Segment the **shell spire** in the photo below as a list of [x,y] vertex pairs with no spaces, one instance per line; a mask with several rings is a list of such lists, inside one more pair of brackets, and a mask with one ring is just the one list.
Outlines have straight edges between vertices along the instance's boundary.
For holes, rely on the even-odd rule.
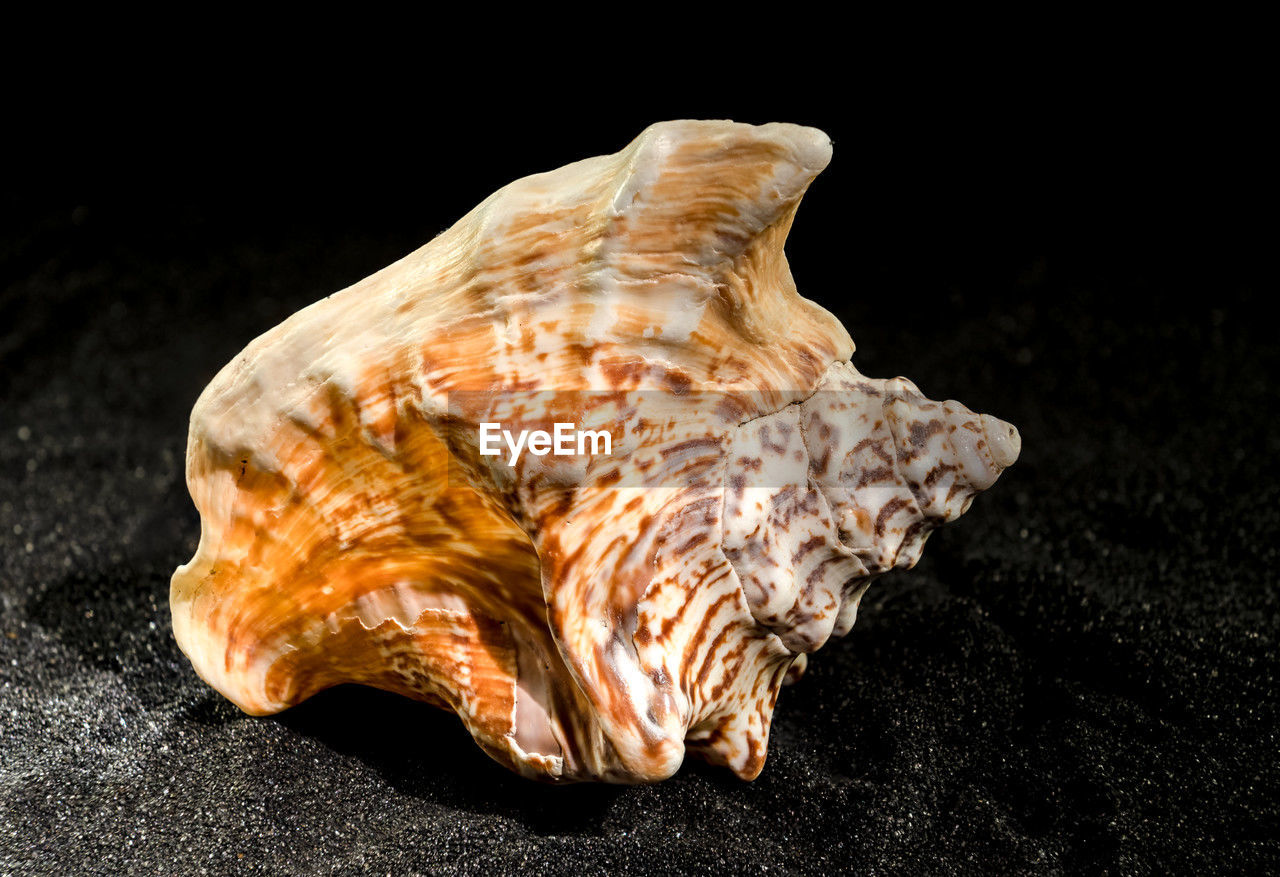
[[[819,130],[792,125],[678,121],[653,125],[622,151],[516,181],[497,192],[429,244],[350,288],[304,309],[251,343],[204,391],[192,412],[186,477],[203,525],[197,554],[175,572],[170,593],[176,639],[202,678],[249,713],[272,714],[342,681],[370,684],[453,709],[489,755],[527,776],[544,780],[653,781],[673,774],[689,751],[752,779],[762,769],[777,691],[831,635],[846,633],[871,578],[914,562],[930,529],[957,516],[1018,454],[1016,430],[955,403],[930,403],[908,382],[865,379],[848,363],[854,345],[839,321],[795,289],[782,248],[803,193],[831,158],[831,141]],[[559,442],[564,426],[576,427],[577,444]]]

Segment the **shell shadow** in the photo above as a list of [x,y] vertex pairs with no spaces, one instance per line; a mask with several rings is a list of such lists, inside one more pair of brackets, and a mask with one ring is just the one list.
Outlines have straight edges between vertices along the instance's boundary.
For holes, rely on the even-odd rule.
[[336,751],[360,759],[402,794],[475,813],[503,815],[516,820],[537,834],[594,834],[600,832],[611,802],[626,791],[625,787],[582,784],[553,787],[522,778],[490,759],[476,744],[454,714],[407,698],[359,685],[343,685],[322,692],[274,718],[295,732],[317,740]]

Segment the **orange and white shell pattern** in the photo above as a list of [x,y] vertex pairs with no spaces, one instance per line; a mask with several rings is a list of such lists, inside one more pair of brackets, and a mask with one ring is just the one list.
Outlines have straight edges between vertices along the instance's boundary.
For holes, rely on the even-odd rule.
[[[931,528],[958,516],[1019,454],[1015,429],[953,402],[930,402],[908,381],[863,378],[850,363],[854,343],[837,319],[796,292],[782,248],[803,193],[832,156],[830,140],[818,129],[678,120],[651,126],[623,151],[516,181],[500,190],[427,245],[353,286],[305,308],[251,343],[203,392],[191,416],[186,477],[203,525],[197,553],[172,576],[174,636],[203,679],[250,714],[274,714],[336,683],[364,683],[451,708],[489,755],[526,776],[544,780],[655,781],[674,774],[688,751],[752,779],[762,770],[777,691],[829,637],[850,630],[860,597],[873,577],[914,563]],[[609,455],[480,454],[480,425],[490,421],[514,432],[568,422],[609,430],[614,439]]]

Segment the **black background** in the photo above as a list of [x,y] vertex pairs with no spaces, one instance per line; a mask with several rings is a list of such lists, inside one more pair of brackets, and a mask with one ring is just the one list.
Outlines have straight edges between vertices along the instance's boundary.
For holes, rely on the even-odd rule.
[[[880,66],[838,56],[820,73],[804,52],[747,71],[739,59],[698,59],[669,87],[590,58],[561,57],[487,81],[483,52],[449,71],[372,67],[237,74],[233,52],[208,76],[180,67],[181,47],[122,73],[108,55],[53,93],[17,89],[0,272],[0,870],[25,871],[716,872],[1132,872],[1277,868],[1276,659],[1276,373],[1273,204],[1262,133],[1269,108],[1247,66],[1208,61],[1191,48],[1099,71],[1087,45],[1032,70],[1036,46],[1015,57],[950,57],[927,70],[907,55]],[[911,377],[931,399],[955,398],[1021,428],[1023,456],[959,523],[933,536],[920,566],[874,585],[852,634],[815,655],[808,675],[779,699],[767,767],[754,784],[694,763],[660,786],[541,788],[490,764],[451,715],[374,691],[335,689],[275,719],[248,719],[199,681],[171,640],[167,577],[193,551],[199,526],[181,478],[187,416],[201,388],[247,342],[294,311],[419,247],[508,180],[621,148],[651,121],[682,117],[811,123],[834,137],[835,157],[802,204],[787,250],[799,288],[847,323],[864,374]]]

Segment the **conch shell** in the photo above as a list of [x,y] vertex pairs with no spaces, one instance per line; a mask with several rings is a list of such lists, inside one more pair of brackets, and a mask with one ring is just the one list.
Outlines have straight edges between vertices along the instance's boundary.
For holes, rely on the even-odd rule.
[[[1015,429],[953,402],[931,403],[909,381],[866,379],[851,366],[852,340],[833,315],[797,294],[782,248],[800,199],[832,154],[824,133],[795,125],[678,121],[652,125],[624,150],[516,181],[500,190],[429,244],[359,283],[306,308],[251,343],[203,392],[191,416],[186,479],[203,524],[198,551],[171,579],[174,635],[202,678],[248,713],[273,714],[337,683],[364,683],[451,708],[490,756],[526,776],[546,780],[654,781],[672,775],[690,751],[749,780],[761,771],[778,690],[830,636],[847,633],[869,581],[892,568],[913,566],[931,529],[959,515],[1019,454]],[[564,422],[609,430],[610,453],[481,454],[480,427],[493,422],[514,434]]]

